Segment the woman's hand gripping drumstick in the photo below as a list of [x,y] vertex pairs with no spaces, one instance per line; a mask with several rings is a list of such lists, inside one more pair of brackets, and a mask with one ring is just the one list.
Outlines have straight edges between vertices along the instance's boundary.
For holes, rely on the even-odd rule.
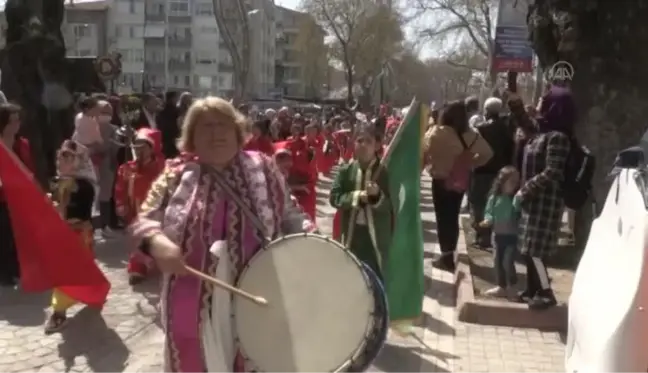
[[150,254],[155,259],[156,263],[161,271],[178,275],[185,275],[189,274],[197,277],[213,285],[247,299],[259,305],[267,305],[268,303],[265,298],[251,294],[201,272],[194,268],[187,266],[182,255],[182,250],[165,235],[160,233],[150,238],[151,250]]
[[260,296],[256,296],[240,289],[230,285],[224,282],[199,271],[189,266],[184,266],[188,273],[201,279],[215,286],[249,300],[259,305],[267,305],[268,301],[264,298]]

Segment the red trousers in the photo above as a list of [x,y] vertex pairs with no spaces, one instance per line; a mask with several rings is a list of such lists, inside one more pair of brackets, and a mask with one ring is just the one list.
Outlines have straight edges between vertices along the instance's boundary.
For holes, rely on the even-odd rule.
[[316,213],[317,197],[315,188],[315,184],[309,187],[308,194],[300,194],[300,196],[296,197],[298,202],[301,207],[315,225],[316,221]]

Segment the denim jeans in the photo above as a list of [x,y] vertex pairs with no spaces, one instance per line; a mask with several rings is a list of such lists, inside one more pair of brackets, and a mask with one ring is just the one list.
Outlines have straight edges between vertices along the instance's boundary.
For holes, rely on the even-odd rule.
[[505,288],[515,285],[517,282],[517,276],[515,268],[515,260],[518,254],[517,249],[517,235],[511,234],[494,234],[493,240],[494,248],[494,267],[496,279],[498,286]]

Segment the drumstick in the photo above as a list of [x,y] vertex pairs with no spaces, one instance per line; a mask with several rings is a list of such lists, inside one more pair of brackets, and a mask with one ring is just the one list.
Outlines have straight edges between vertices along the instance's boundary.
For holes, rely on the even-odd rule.
[[269,303],[265,298],[251,294],[208,275],[189,266],[185,265],[185,269],[191,274],[213,285],[237,295],[247,299],[259,305],[266,305]]

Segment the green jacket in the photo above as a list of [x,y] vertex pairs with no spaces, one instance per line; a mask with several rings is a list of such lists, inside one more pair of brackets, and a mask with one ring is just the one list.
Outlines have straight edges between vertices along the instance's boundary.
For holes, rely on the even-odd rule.
[[[329,201],[332,206],[340,211],[341,235],[340,242],[360,259],[371,265],[375,260],[378,268],[373,268],[381,274],[383,265],[387,258],[387,253],[391,242],[393,226],[393,212],[389,189],[389,182],[387,170],[376,159],[366,170],[362,169],[357,161],[341,166],[331,188]],[[373,198],[365,204],[359,198],[361,192],[366,189],[367,182],[371,180],[377,183],[381,192],[377,198]],[[366,214],[366,224],[358,224],[358,215],[361,211]],[[377,180],[373,179],[380,168]]]

